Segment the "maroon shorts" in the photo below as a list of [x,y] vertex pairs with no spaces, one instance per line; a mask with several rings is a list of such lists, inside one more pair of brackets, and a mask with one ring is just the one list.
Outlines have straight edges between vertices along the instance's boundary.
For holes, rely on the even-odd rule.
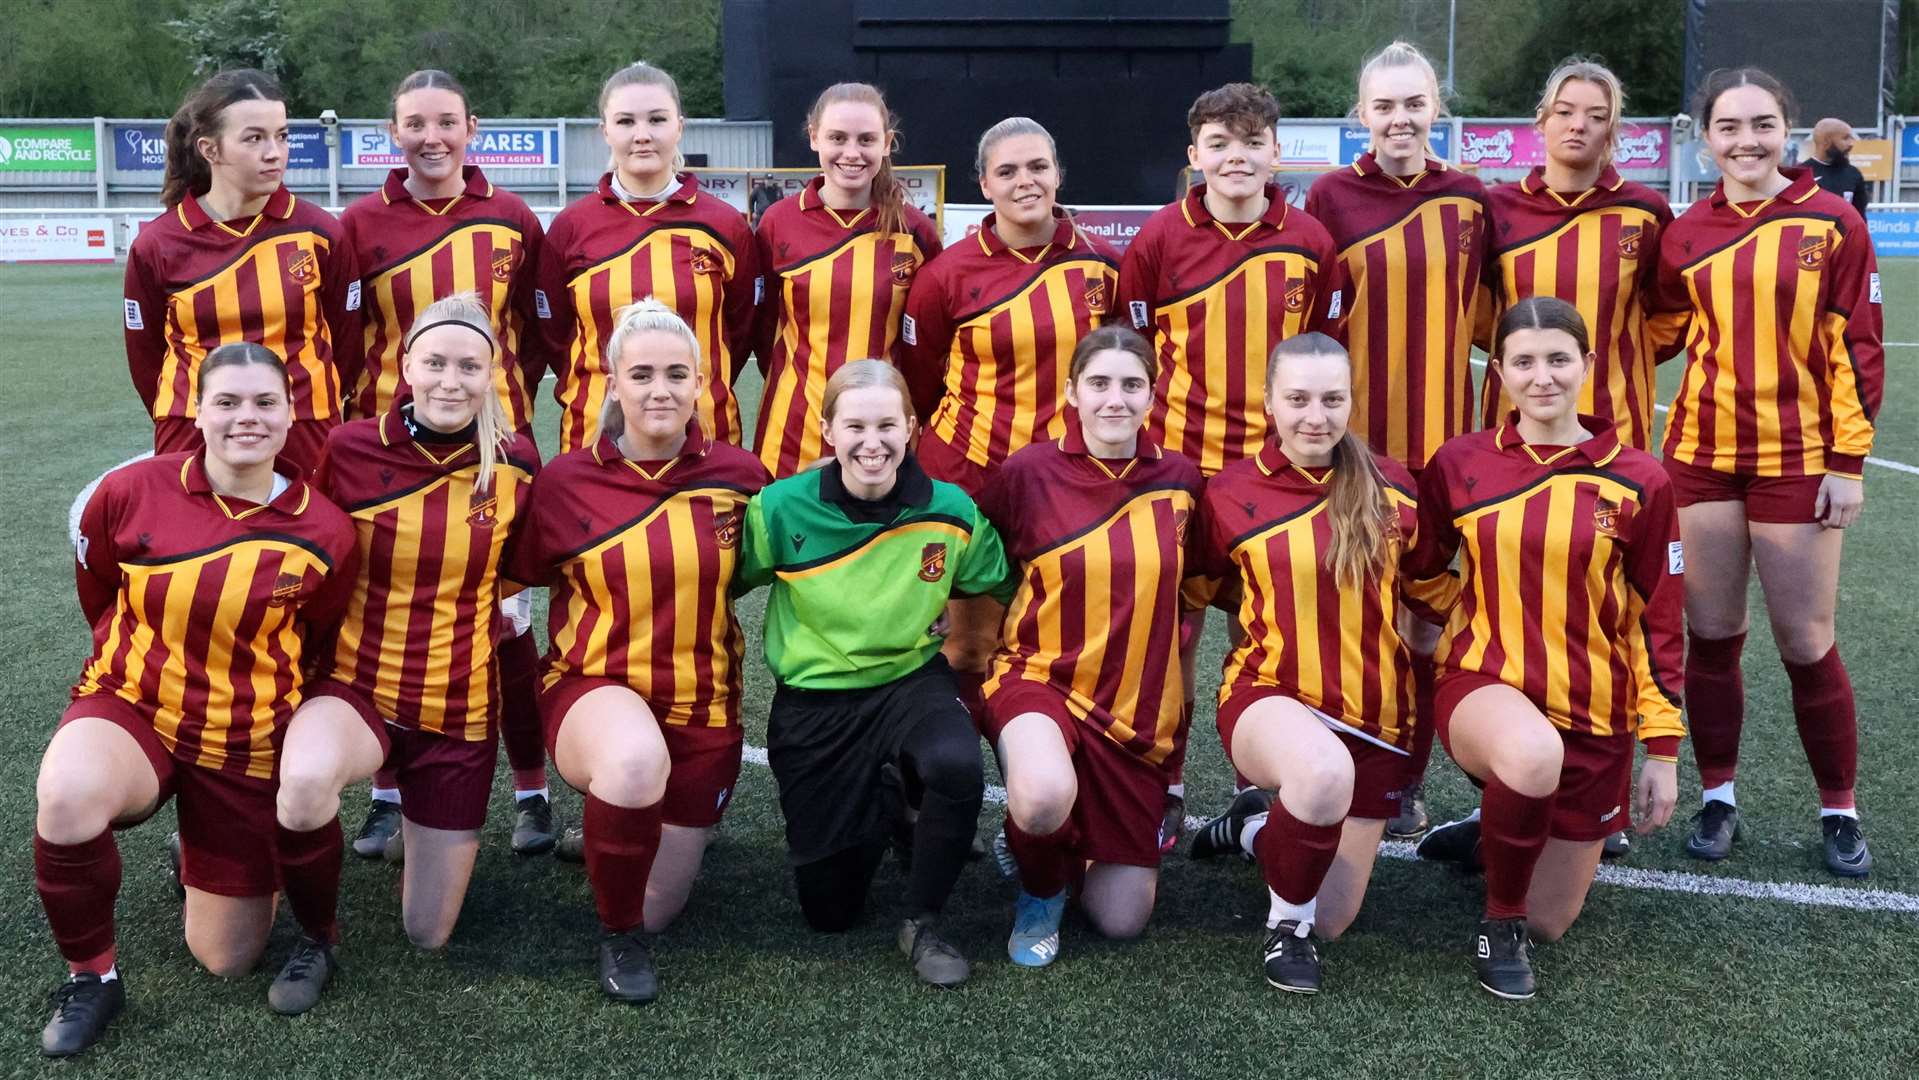
[[[741,767],[744,731],[735,723],[724,727],[696,727],[658,722],[658,728],[666,745],[670,767],[662,805],[663,823],[688,828],[708,828],[718,824],[734,792]],[[602,677],[566,676],[538,695],[547,752],[557,766],[557,739],[567,713],[580,698],[590,691],[606,686],[625,687],[623,682]],[[656,719],[666,711],[648,700],[647,705]]]
[[1744,504],[1747,521],[1752,522],[1791,524],[1815,523],[1818,519],[1814,513],[1823,475],[1772,477],[1749,476],[1723,472],[1665,458],[1663,462],[1679,507],[1686,507],[1701,503],[1734,501]]
[[957,485],[975,500],[979,498],[994,471],[993,467],[979,465],[968,458],[962,450],[952,447],[929,432],[921,437],[916,453],[918,461],[930,478]]
[[[1328,729],[1338,737],[1350,755],[1354,766],[1354,780],[1349,818],[1388,820],[1398,816],[1403,788],[1407,785],[1410,755],[1364,737],[1341,725],[1328,724]],[[1232,734],[1239,719],[1248,708],[1260,701],[1275,697],[1291,697],[1278,687],[1256,686],[1235,689],[1217,711],[1219,733],[1230,763],[1232,759]],[[1316,709],[1313,714],[1323,717]]]
[[[336,417],[322,420],[293,420],[278,459],[295,467],[305,479],[313,479],[327,435],[340,422]],[[181,417],[165,417],[155,421],[154,454],[198,450],[203,444],[202,434],[192,419]]]
[[[1557,839],[1580,843],[1598,841],[1629,826],[1634,762],[1634,739],[1629,733],[1603,736],[1560,729],[1563,748],[1562,770],[1553,801],[1550,835]],[[1467,695],[1486,686],[1505,685],[1501,680],[1473,672],[1443,672],[1436,687],[1434,709],[1437,735],[1451,756],[1449,730],[1452,714]],[[1484,787],[1482,779],[1469,776],[1476,785]]]
[[[142,749],[159,782],[155,809],[174,799],[182,849],[180,880],[185,886],[218,895],[245,898],[270,896],[278,889],[276,850],[276,780],[208,768],[174,757],[163,744],[144,710],[112,694],[93,694],[74,701],[61,716],[61,726],[80,718],[102,718],[125,730]],[[145,821],[151,815],[112,823],[116,830],[130,828]]]
[[385,769],[397,771],[404,818],[420,826],[451,831],[478,830],[484,825],[498,750],[498,740],[489,732],[484,740],[471,741],[397,725],[382,717],[368,698],[357,689],[335,680],[325,679],[309,684],[306,697],[334,697],[350,705],[381,741]]
[[1047,684],[1010,679],[988,696],[981,731],[997,750],[998,735],[1017,717],[1030,712],[1047,716],[1061,732],[1074,765],[1078,792],[1071,815],[1076,855],[1095,862],[1156,868],[1161,863],[1160,830],[1166,806],[1166,774],[1161,766],[1148,763],[1076,718],[1069,712],[1063,695]]

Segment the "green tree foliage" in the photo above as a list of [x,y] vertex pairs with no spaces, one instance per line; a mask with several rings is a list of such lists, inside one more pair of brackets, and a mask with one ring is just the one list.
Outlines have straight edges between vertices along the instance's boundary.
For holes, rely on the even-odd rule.
[[100,115],[124,117],[169,115],[195,77],[181,44],[161,29],[162,22],[185,15],[186,0],[8,0],[0,38],[0,116],[85,117]]

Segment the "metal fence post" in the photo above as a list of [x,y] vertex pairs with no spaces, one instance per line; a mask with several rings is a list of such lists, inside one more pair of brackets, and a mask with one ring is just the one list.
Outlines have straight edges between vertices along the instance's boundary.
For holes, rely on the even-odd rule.
[[106,135],[105,117],[97,116],[93,118],[95,139],[95,174],[96,206],[102,208],[107,207],[107,162],[110,149]]

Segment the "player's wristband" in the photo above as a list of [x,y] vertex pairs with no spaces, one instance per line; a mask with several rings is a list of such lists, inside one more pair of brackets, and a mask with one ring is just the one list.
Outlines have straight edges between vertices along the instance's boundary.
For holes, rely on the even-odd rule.
[[1862,479],[1865,460],[1863,455],[1844,454],[1834,451],[1827,451],[1825,465],[1827,473],[1855,480]]
[[1647,754],[1647,760],[1677,765],[1678,761],[1677,756],[1666,756],[1651,754]]
[[1650,759],[1677,763],[1680,736],[1666,735],[1643,739],[1647,757]]

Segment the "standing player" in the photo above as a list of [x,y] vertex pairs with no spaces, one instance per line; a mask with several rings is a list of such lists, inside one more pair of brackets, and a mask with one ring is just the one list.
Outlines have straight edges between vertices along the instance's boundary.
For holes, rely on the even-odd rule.
[[463,293],[427,305],[403,346],[403,377],[413,397],[374,418],[350,422],[330,435],[316,485],[350,515],[357,529],[360,569],[335,642],[288,727],[278,800],[284,880],[326,906],[319,934],[309,931],[268,992],[274,1009],[290,1016],[314,1007],[337,965],[332,955],[342,849],[338,816],[340,790],[385,764],[405,798],[402,916],[408,939],[424,949],[443,947],[458,919],[475,859],[496,760],[494,724],[501,706],[501,679],[493,664],[501,631],[498,566],[539,461],[531,440],[513,433],[497,393],[492,315],[476,293]]
[[1279,105],[1270,92],[1255,84],[1235,83],[1201,94],[1189,111],[1189,161],[1204,179],[1179,200],[1151,216],[1126,251],[1120,274],[1120,305],[1135,330],[1152,335],[1163,379],[1156,387],[1149,437],[1195,461],[1207,476],[1260,450],[1266,433],[1265,362],[1276,343],[1308,330],[1336,333],[1341,314],[1343,273],[1327,231],[1309,215],[1291,207],[1272,179]]
[[[1419,537],[1412,567],[1422,580],[1447,580],[1457,553],[1460,579],[1437,654],[1442,673],[1434,705],[1439,737],[1460,767],[1485,788],[1478,837],[1486,884],[1485,911],[1473,945],[1478,984],[1501,999],[1530,999],[1536,990],[1530,943],[1559,939],[1582,909],[1605,841],[1627,813],[1641,836],[1668,822],[1676,795],[1685,580],[1672,487],[1655,457],[1620,443],[1610,422],[1577,412],[1577,401],[1595,359],[1578,309],[1557,298],[1533,297],[1509,307],[1498,324],[1491,356],[1517,406],[1496,428],[1448,441],[1419,479]],[[1647,751],[1634,787],[1634,731]]]
[[1686,851],[1707,861],[1727,858],[1741,825],[1733,787],[1745,704],[1739,661],[1748,625],[1748,574],[1756,563],[1776,644],[1790,679],[1794,717],[1818,788],[1826,867],[1837,876],[1863,877],[1872,867],[1853,795],[1858,751],[1853,691],[1835,644],[1834,623],[1843,536],[1863,508],[1862,466],[1872,446],[1884,382],[1880,278],[1863,220],[1843,198],[1818,188],[1807,169],[1780,167],[1792,106],[1786,87],[1761,70],[1743,67],[1709,76],[1696,111],[1723,178],[1711,197],[1694,203],[1666,234],[1660,252],[1658,306],[1683,324],[1689,361],[1667,420],[1663,457],[1674,487],[1691,566],[1685,598],[1690,637],[1685,677],[1704,800]]
[[[1372,146],[1348,168],[1321,176],[1310,189],[1305,209],[1329,230],[1354,289],[1344,329],[1354,368],[1354,412],[1359,435],[1372,450],[1400,463],[1416,476],[1441,444],[1471,427],[1471,354],[1474,302],[1487,252],[1488,236],[1484,185],[1430,155],[1429,129],[1442,112],[1441,91],[1431,63],[1412,45],[1395,41],[1366,62],[1359,75],[1357,113],[1369,130]],[[1402,838],[1423,834],[1428,824],[1422,778],[1430,755],[1433,724],[1416,723],[1405,798],[1385,834]],[[1417,714],[1423,722],[1430,719],[1437,629],[1411,617],[1401,629],[1413,654]]]
[[1000,538],[961,488],[929,478],[907,450],[915,429],[906,386],[897,369],[879,360],[846,363],[828,382],[822,405],[823,437],[835,456],[821,468],[770,484],[748,505],[740,580],[748,588],[769,584],[764,650],[777,685],[768,722],[768,756],[779,790],[800,907],[809,925],[819,931],[843,932],[856,922],[911,785],[919,795],[908,884],[908,909],[897,939],[921,980],[952,987],[968,978],[968,961],[938,933],[937,921],[970,851],[984,790],[978,735],[960,702],[934,626],[952,595],[1010,595],[1009,573]]
[[1262,381],[1271,435],[1255,457],[1233,463],[1207,484],[1195,554],[1197,577],[1237,599],[1237,645],[1227,658],[1220,691],[1217,728],[1230,762],[1254,787],[1238,795],[1228,813],[1200,829],[1190,852],[1197,859],[1237,850],[1257,859],[1271,895],[1262,965],[1269,985],[1292,992],[1317,993],[1322,984],[1321,957],[1312,936],[1335,940],[1360,911],[1385,821],[1396,814],[1415,718],[1409,653],[1396,628],[1406,582],[1400,568],[1416,540],[1416,518],[1411,476],[1394,461],[1373,455],[1348,427],[1353,410],[1351,361],[1332,338],[1310,331],[1278,344]]
[[[163,454],[104,477],[82,513],[76,578],[82,612],[92,629],[95,646],[39,768],[34,849],[36,882],[52,932],[72,975],[57,991],[40,1047],[49,1056],[75,1055],[95,1043],[124,1004],[125,988],[115,961],[114,903],[121,883],[121,860],[111,830],[136,826],[177,795],[187,944],[197,961],[219,977],[240,977],[259,962],[273,922],[276,875],[275,780],[282,734],[301,697],[303,642],[335,620],[352,586],[355,554],[351,521],[291,470],[274,471],[291,420],[291,384],[285,365],[264,346],[235,342],[212,350],[195,368],[195,422],[204,439],[202,450]],[[289,881],[289,901],[303,922],[310,910]]]
[[[1581,392],[1580,412],[1614,421],[1620,441],[1641,450],[1651,447],[1655,358],[1647,308],[1656,273],[1660,237],[1673,218],[1665,199],[1646,185],[1621,179],[1612,162],[1624,103],[1623,87],[1614,72],[1595,62],[1571,58],[1550,74],[1535,114],[1548,159],[1520,181],[1494,186],[1487,191],[1491,243],[1487,279],[1491,294],[1476,316],[1489,331],[1506,308],[1530,295],[1555,296],[1577,306],[1590,331],[1596,354],[1595,371]],[[1488,373],[1482,393],[1484,427],[1496,426],[1508,408],[1498,377]]]
[[[495,187],[477,166],[465,165],[467,147],[478,129],[462,86],[446,72],[429,69],[410,73],[394,90],[389,135],[405,156],[406,166],[391,172],[381,190],[358,199],[342,216],[345,241],[362,273],[363,325],[359,384],[348,393],[353,414],[364,419],[384,415],[407,394],[402,368],[403,345],[422,311],[439,300],[470,290],[479,294],[501,354],[493,372],[508,431],[530,439],[534,397],[546,364],[538,349],[533,276],[543,237],[538,218],[518,195]],[[501,606],[513,632],[498,648],[501,689],[499,726],[512,770],[518,811],[512,836],[512,850],[528,855],[552,848],[554,834],[535,690],[537,647],[530,633],[530,599],[524,595],[506,600]],[[388,844],[401,827],[400,794],[395,774],[384,768],[375,776],[370,810],[353,846],[364,857],[398,854],[401,844]]]
[[1130,939],[1143,931],[1155,902],[1167,759],[1184,741],[1184,689],[1178,650],[1180,598],[1187,530],[1203,479],[1191,461],[1156,445],[1140,433],[1152,403],[1155,367],[1150,345],[1130,329],[1110,324],[1081,339],[1073,355],[1065,397],[1074,410],[1060,439],[1033,443],[1011,456],[988,483],[979,507],[998,527],[1021,577],[985,687],[986,713],[980,729],[998,754],[1007,783],[1006,837],[1022,883],[1008,952],[1016,965],[1044,966],[1056,959],[1068,885],[1080,880],[1079,904],[1105,936]]
[[739,564],[740,526],[747,500],[768,478],[750,452],[710,440],[696,414],[703,371],[698,334],[663,303],[649,299],[619,311],[606,345],[614,364],[595,445],[556,458],[541,474],[509,563],[516,580],[552,589],[542,703],[547,745],[562,779],[584,795],[582,850],[604,935],[599,948],[599,983],[610,999],[636,1004],[651,1001],[659,992],[651,942],[684,908],[708,842],[733,792],[742,756],[740,663],[745,642],[729,596]]
[[261,344],[285,360],[291,382],[292,422],[283,452],[291,464],[308,474],[315,467],[327,432],[342,416],[342,388],[353,381],[360,298],[353,252],[342,241],[341,224],[323,210],[291,194],[283,185],[289,141],[284,96],[275,79],[255,69],[218,72],[190,94],[165,127],[166,167],[161,200],[168,210],[142,226],[130,249],[125,276],[124,325],[132,381],[155,421],[155,453],[193,450],[202,443],[195,420],[200,365],[213,348],[240,340]]
[[679,148],[685,125],[677,85],[669,73],[638,61],[614,73],[604,84],[598,100],[602,131],[613,158],[596,191],[574,202],[554,218],[538,262],[536,299],[544,349],[558,377],[555,395],[561,406],[560,451],[567,452],[596,446],[609,369],[603,345],[621,309],[651,295],[694,328],[704,365],[698,415],[711,440],[738,445],[741,439],[739,411],[731,386],[748,351],[761,284],[751,232],[744,216],[712,195],[703,193],[697,178],[686,172]]
[[[975,235],[944,251],[918,275],[908,299],[902,368],[925,429],[916,451],[927,475],[978,497],[992,471],[1012,453],[1032,442],[1060,438],[1067,428],[1062,409],[1071,359],[1079,340],[1107,319],[1116,292],[1118,257],[1109,245],[1079,230],[1056,200],[1063,178],[1053,137],[1033,119],[1013,116],[994,125],[981,135],[976,158],[981,192],[994,206]],[[997,640],[999,610],[985,599],[954,604],[945,653],[970,711],[977,718],[984,715],[978,691]]]
[[761,461],[777,478],[791,475],[820,457],[819,412],[825,381],[847,360],[895,357],[908,290],[919,268],[942,250],[933,220],[906,202],[904,188],[893,173],[892,151],[897,143],[896,123],[878,89],[865,83],[838,83],[821,92],[808,115],[807,130],[811,147],[819,156],[821,174],[797,194],[779,201],[760,219],[756,233],[758,260],[768,284],[759,312],[756,354],[767,377],[755,440]]

